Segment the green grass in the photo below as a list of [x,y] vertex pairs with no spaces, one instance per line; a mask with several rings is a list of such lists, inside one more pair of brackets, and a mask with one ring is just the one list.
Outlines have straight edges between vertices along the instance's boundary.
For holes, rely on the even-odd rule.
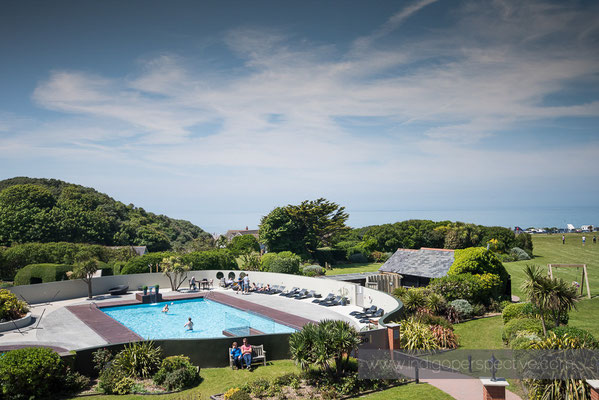
[[[202,383],[196,387],[176,394],[151,396],[152,399],[178,399],[185,400],[189,399],[200,400],[208,400],[210,395],[222,393],[231,387],[240,386],[251,380],[259,378],[272,379],[278,376],[291,372],[296,373],[300,372],[299,368],[290,360],[281,360],[277,361],[272,361],[271,365],[256,368],[251,372],[244,370],[233,370],[229,367],[221,368],[206,368],[201,370],[200,374],[203,379]],[[137,395],[127,395],[123,396],[111,395],[97,395],[84,398],[87,400],[98,399],[106,400],[110,399],[119,400],[140,400],[147,399],[147,396]]]
[[[584,234],[578,233],[566,234],[566,244],[562,246],[561,234],[543,235],[537,234],[533,235],[533,247],[534,259],[527,261],[522,261],[507,263],[503,263],[510,274],[512,279],[512,293],[522,298],[524,297],[520,287],[524,279],[524,267],[529,264],[539,265],[547,270],[547,264],[586,264],[590,283],[592,296],[599,296],[599,244],[592,244],[592,234],[586,234],[586,245],[582,246],[581,238]],[[572,268],[559,268],[554,270],[554,277],[559,277],[569,282],[574,281],[581,283],[582,269]]]
[[483,318],[469,321],[454,325],[454,331],[458,336],[460,348],[465,349],[500,349],[504,348],[501,336],[503,327],[503,323],[501,315],[495,317]]
[[406,399],[448,400],[454,399],[452,396],[426,383],[418,384],[413,383],[404,385],[383,391],[360,397],[361,399],[376,400],[399,399],[397,400]]
[[[261,378],[270,380],[287,373],[299,373],[300,369],[290,360],[281,360],[270,363],[265,367],[259,367],[250,372],[243,370],[233,370],[227,367],[223,368],[206,368],[201,370],[202,383],[197,387],[173,394],[151,396],[152,399],[187,400],[208,400],[211,395],[225,392],[229,388],[243,385],[249,381]],[[449,400],[454,399],[440,390],[427,384],[408,384],[368,395],[362,398],[374,400],[393,398],[397,399],[424,398],[431,400]],[[86,400],[147,400],[148,396],[138,395],[94,395],[85,397]],[[70,400],[80,399],[75,397]]]
[[[584,297],[577,305],[577,310],[571,311],[569,325],[590,331],[595,337],[599,338],[599,324],[595,321],[599,320],[599,244],[592,244],[592,234],[586,234],[586,245],[582,246],[582,233],[566,234],[566,244],[562,244],[561,234],[545,235],[533,235],[534,259],[526,261],[503,263],[512,278],[512,293],[518,296],[525,302],[526,299],[521,290],[521,285],[524,280],[524,267],[529,264],[537,265],[547,269],[547,264],[586,264],[592,297],[589,301],[586,297],[586,286],[584,293]],[[568,282],[576,281],[582,283],[581,279],[582,269],[574,268],[558,268],[554,270],[554,277],[561,278]]]
[[330,270],[326,270],[326,275],[334,275],[355,273],[368,272],[376,272],[383,264],[374,262],[372,263],[365,263],[343,264],[335,265],[335,267]]

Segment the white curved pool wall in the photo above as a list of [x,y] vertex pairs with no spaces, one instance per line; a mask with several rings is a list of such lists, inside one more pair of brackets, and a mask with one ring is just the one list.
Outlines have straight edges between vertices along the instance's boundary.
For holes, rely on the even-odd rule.
[[[366,307],[373,305],[384,309],[387,314],[401,305],[394,297],[380,291],[368,288],[352,283],[321,278],[314,278],[296,275],[250,271],[248,273],[251,282],[275,285],[285,285],[287,290],[296,287],[314,290],[324,297],[329,293],[346,297],[350,300],[350,304]],[[62,281],[20,286],[8,288],[14,293],[32,304],[83,297],[88,297],[87,286],[82,280],[68,280]],[[160,273],[120,275],[92,278],[93,295],[107,294],[109,289],[119,285],[128,285],[130,291],[135,291],[139,286],[160,284],[160,292],[170,291],[170,283],[167,277]],[[188,272],[188,278],[195,276],[196,280],[213,279],[214,285],[218,287],[219,281],[216,277],[217,273],[222,272],[226,278],[231,271],[237,277],[241,271],[235,270],[206,270]],[[181,288],[188,288],[187,281],[181,284]]]

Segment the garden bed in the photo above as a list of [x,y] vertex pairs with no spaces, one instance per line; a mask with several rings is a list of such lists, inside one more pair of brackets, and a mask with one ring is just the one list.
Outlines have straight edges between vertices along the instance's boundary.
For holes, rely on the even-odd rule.
[[8,331],[17,328],[21,328],[30,325],[32,322],[32,316],[30,312],[29,312],[23,317],[15,320],[11,320],[2,322],[0,322],[0,332]]

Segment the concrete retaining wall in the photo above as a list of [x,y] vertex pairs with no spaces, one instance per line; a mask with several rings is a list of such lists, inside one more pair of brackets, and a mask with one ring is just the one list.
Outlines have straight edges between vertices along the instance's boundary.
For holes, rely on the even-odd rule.
[[[385,310],[385,315],[381,323],[388,322],[399,317],[403,306],[400,301],[386,293],[347,282],[285,274],[249,271],[248,274],[251,282],[275,285],[284,285],[288,289],[295,287],[304,288],[315,291],[325,296],[329,293],[347,297],[351,304],[367,307],[374,305]],[[82,280],[72,280],[20,286],[9,288],[13,293],[22,298],[30,304],[42,303],[57,300],[87,297],[87,286]],[[109,289],[119,285],[128,285],[131,292],[135,291],[139,286],[160,284],[161,292],[170,291],[170,284],[168,278],[160,273],[147,273],[145,274],[120,275],[92,278],[93,295],[106,294]],[[212,279],[215,285],[219,285],[218,273],[222,272],[226,278],[231,272],[237,277],[241,271],[235,270],[206,270],[204,271],[189,271],[188,278],[195,276],[196,280]],[[181,287],[187,287],[187,281]]]
[[5,322],[0,322],[0,332],[16,329],[14,328],[21,328],[27,326],[32,323],[32,320],[31,313],[26,313],[28,314],[24,317],[17,320]]
[[[164,356],[183,355],[190,357],[192,363],[203,368],[212,368],[229,366],[228,350],[234,340],[241,344],[242,337],[232,338],[184,339],[154,340],[154,344],[161,347]],[[290,334],[269,334],[253,336],[249,338],[250,345],[263,345],[266,352],[267,361],[290,358],[289,347],[289,340]],[[93,352],[100,348],[110,349],[114,354],[121,350],[126,344],[122,343],[77,350],[74,359],[70,361],[76,370],[89,376],[97,375],[93,368]]]

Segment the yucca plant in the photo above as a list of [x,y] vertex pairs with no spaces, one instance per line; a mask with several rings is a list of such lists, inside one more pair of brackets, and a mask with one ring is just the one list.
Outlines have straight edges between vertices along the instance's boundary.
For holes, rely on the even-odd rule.
[[160,367],[162,351],[160,347],[156,347],[153,341],[137,342],[126,345],[124,349],[119,352],[114,359],[113,365],[125,374],[126,376],[147,378],[153,375]]
[[437,315],[441,315],[445,310],[447,306],[447,303],[445,299],[442,295],[436,293],[432,293],[425,299],[425,306],[432,314]]
[[418,289],[410,289],[403,295],[401,299],[404,305],[405,310],[410,314],[415,313],[419,309],[426,306],[426,300],[423,291]]
[[[562,399],[583,400],[591,400],[590,388],[585,380],[577,379],[556,380],[542,379],[526,379],[525,383],[529,391],[529,398],[537,400],[558,400]],[[545,339],[531,343],[530,349],[541,350],[551,350],[580,349],[587,348],[587,343],[581,338],[571,336],[567,333],[560,337],[553,332],[549,332]]]
[[400,340],[402,348],[410,350],[427,350],[438,349],[439,347],[428,325],[420,323],[412,319],[409,319],[402,322],[401,328]]

